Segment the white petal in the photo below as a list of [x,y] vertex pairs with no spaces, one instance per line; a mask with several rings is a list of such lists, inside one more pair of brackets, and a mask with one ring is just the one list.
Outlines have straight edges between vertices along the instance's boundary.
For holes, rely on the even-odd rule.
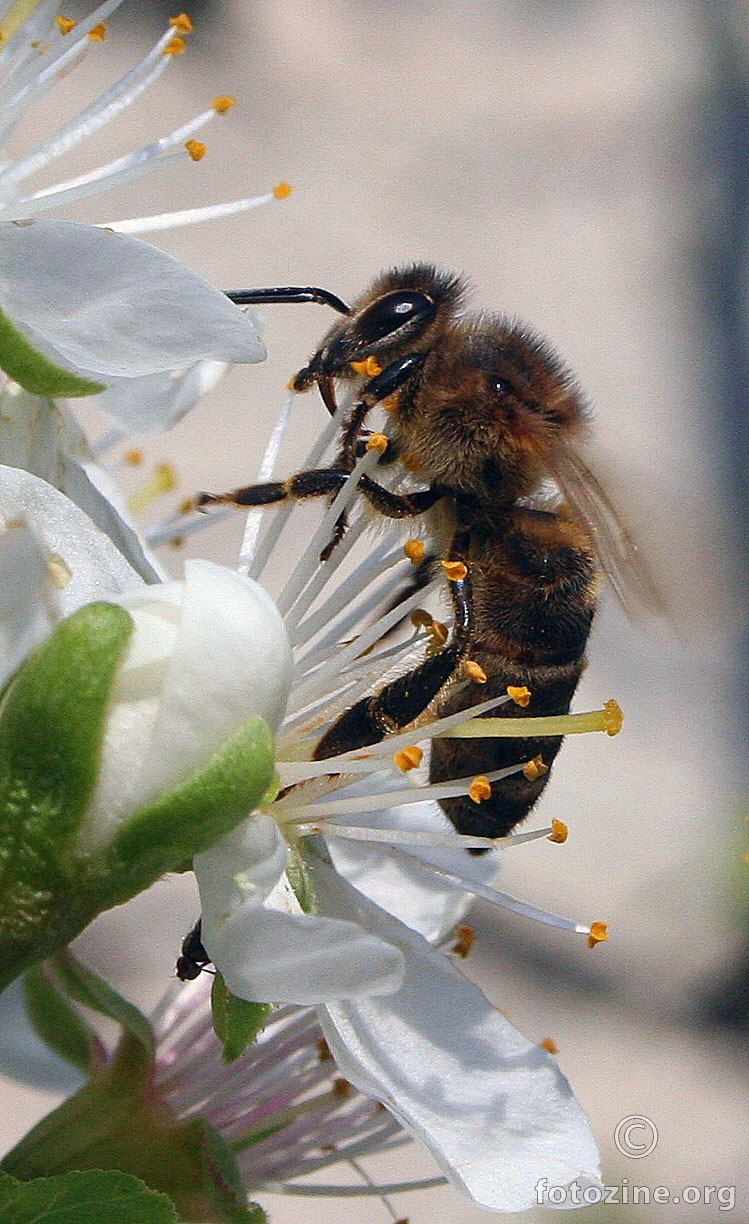
[[[406,979],[398,994],[328,1005],[319,1011],[323,1029],[341,1071],[357,1087],[383,1101],[396,1117],[428,1146],[444,1173],[482,1206],[499,1211],[523,1211],[536,1205],[536,1184],[545,1176],[550,1185],[566,1185],[580,1177],[598,1178],[598,1154],[585,1116],[551,1055],[525,1039],[444,956],[432,950],[422,938],[366,901],[368,930],[398,944],[406,956]],[[316,883],[321,904],[327,904],[327,884],[319,871]],[[340,890],[333,886],[340,903]]]
[[168,370],[180,370],[203,358],[242,362],[261,361],[265,354],[252,317],[237,309],[222,293],[177,260],[143,241],[78,223],[41,219],[29,222],[0,224],[0,306],[41,350],[90,375],[136,377]]
[[109,378],[106,391],[88,398],[88,402],[101,410],[129,433],[149,434],[164,431],[180,420],[219,379],[226,368],[226,362],[202,360],[182,371],[166,371],[137,378]]
[[145,549],[130,518],[121,495],[113,480],[93,459],[84,434],[71,414],[63,404],[25,392],[20,388],[6,388],[3,393],[0,415],[0,453],[8,466],[21,468],[40,477],[70,498],[110,539],[145,581],[158,581],[163,575],[160,565]]
[[36,476],[13,468],[0,466],[0,524],[22,519],[28,523],[45,549],[59,557],[62,563],[58,570],[59,588],[57,597],[61,615],[68,615],[86,603],[114,598],[116,594],[140,585],[142,580],[111,542],[76,505],[61,493]]
[[234,995],[256,1002],[287,1002],[306,1004],[396,990],[402,981],[403,959],[399,950],[367,933],[354,921],[339,921],[300,912],[292,914],[263,904],[273,893],[286,863],[287,847],[274,821],[266,814],[258,814],[193,860],[202,903],[202,942]]
[[[388,854],[382,845],[365,843],[330,837],[329,843],[330,854],[337,869],[356,887],[377,904],[432,942],[440,942],[465,914],[473,899],[468,891],[445,883],[418,866],[418,860],[436,865],[459,875],[469,883],[476,880],[489,885],[495,881],[499,872],[499,851],[491,851],[479,856],[469,855],[466,850],[434,847],[406,846],[408,855]],[[431,830],[439,834],[452,830],[452,826],[435,802],[427,800],[351,817],[350,823],[375,828],[417,830]],[[346,790],[347,795],[366,789],[367,783]]]
[[55,619],[49,606],[49,574],[46,555],[33,532],[22,522],[8,524],[0,539],[0,689],[4,686],[32,649],[47,637],[53,626]]

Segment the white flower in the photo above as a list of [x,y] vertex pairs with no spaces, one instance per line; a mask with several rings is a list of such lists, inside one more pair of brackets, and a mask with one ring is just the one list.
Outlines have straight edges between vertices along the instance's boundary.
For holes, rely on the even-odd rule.
[[[123,233],[66,221],[39,219],[37,214],[120,184],[176,158],[200,157],[203,146],[192,139],[197,131],[232,105],[232,99],[219,96],[206,110],[175,131],[134,152],[69,181],[24,194],[26,179],[102,128],[145,91],[184,49],[189,18],[175,18],[157,44],[121,79],[34,148],[14,158],[6,152],[0,163],[0,359],[6,372],[28,390],[41,395],[87,394],[104,386],[97,403],[127,430],[147,433],[165,429],[193,405],[203,388],[207,362],[256,362],[265,356],[255,317],[236,308],[222,293],[165,253]],[[104,35],[105,21],[123,0],[107,0],[76,25],[57,16],[55,4],[7,5],[0,21],[0,145],[3,149],[29,109]],[[120,228],[130,234],[226,215],[284,195],[280,188],[274,193],[172,215],[124,222]],[[70,376],[88,381],[77,386]]]
[[[425,1143],[448,1178],[465,1189],[478,1204],[495,1210],[522,1211],[534,1205],[536,1183],[545,1175],[553,1185],[598,1182],[598,1155],[585,1116],[551,1054],[521,1036],[427,938],[442,939],[476,893],[532,917],[595,937],[598,929],[537,910],[492,888],[499,861],[492,841],[458,835],[434,801],[442,795],[468,792],[470,777],[443,784],[411,783],[399,771],[396,753],[508,699],[501,698],[388,738],[378,745],[319,761],[309,759],[321,732],[340,712],[406,662],[419,637],[393,646],[383,635],[426,595],[423,590],[389,614],[373,614],[407,578],[402,549],[387,539],[336,589],[325,586],[367,520],[355,517],[344,543],[321,568],[318,555],[344,505],[353,499],[357,477],[378,459],[366,455],[311,539],[279,600],[295,652],[295,673],[287,718],[277,737],[277,764],[283,788],[275,801],[194,859],[203,912],[202,942],[233,992],[252,1001],[317,1003],[320,1023],[341,1070],[360,1091],[382,1100],[407,1129]],[[266,517],[250,569],[258,574],[276,539],[288,507]],[[561,840],[562,831],[545,828],[504,838],[508,849],[540,836]],[[466,855],[467,846],[489,851],[481,857]],[[246,538],[255,540],[256,519],[251,517]]]

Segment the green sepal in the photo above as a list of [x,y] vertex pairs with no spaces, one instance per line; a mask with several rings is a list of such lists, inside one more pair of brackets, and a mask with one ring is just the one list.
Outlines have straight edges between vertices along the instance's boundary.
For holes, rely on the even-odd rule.
[[247,1200],[231,1151],[217,1132],[199,1117],[177,1123],[152,1083],[153,1065],[140,1043],[126,1033],[111,1064],[33,1128],[2,1161],[2,1170],[24,1181],[87,1169],[117,1169],[133,1175],[153,1189],[162,1192],[175,1204],[181,1218],[206,1224],[262,1224],[263,1217]]
[[274,749],[272,732],[263,718],[253,717],[244,724],[205,765],[185,782],[132,817],[122,826],[101,856],[102,877],[111,879],[112,893],[106,904],[113,905],[140,891],[168,871],[176,869],[194,854],[206,848],[234,827],[254,810],[266,792],[274,772]]
[[312,876],[309,868],[296,848],[291,848],[287,860],[286,872],[290,885],[301,908],[304,913],[314,913],[316,901]]
[[26,973],[23,983],[24,999],[27,1017],[38,1037],[57,1055],[88,1076],[100,1063],[98,1038],[94,1031],[61,993],[55,987],[41,968],[35,967]]
[[211,1001],[214,1030],[223,1047],[223,1058],[225,1063],[230,1064],[240,1057],[255,1040],[266,1024],[274,1008],[272,1004],[250,1002],[233,995],[228,989],[221,974],[217,972],[212,986]]
[[0,1172],[0,1218],[4,1224],[177,1224],[178,1218],[174,1206],[165,1195],[151,1189],[136,1177],[117,1171],[90,1170],[72,1172],[59,1176],[22,1182]]
[[76,958],[69,948],[55,954],[47,963],[59,986],[78,1003],[114,1021],[129,1035],[132,1040],[141,1046],[145,1057],[150,1060],[154,1054],[154,1037],[152,1027],[144,1014],[116,991],[105,981]]
[[68,943],[97,912],[81,883],[81,868],[74,856],[74,843],[97,781],[108,705],[113,684],[134,627],[128,612],[109,603],[88,604],[61,623],[52,635],[29,657],[7,687],[0,706],[0,948],[0,990],[31,964]]
[[10,378],[30,393],[48,398],[63,397],[79,397],[100,393],[106,389],[106,385],[83,377],[56,364],[34,347],[1,309],[0,311],[0,366]]

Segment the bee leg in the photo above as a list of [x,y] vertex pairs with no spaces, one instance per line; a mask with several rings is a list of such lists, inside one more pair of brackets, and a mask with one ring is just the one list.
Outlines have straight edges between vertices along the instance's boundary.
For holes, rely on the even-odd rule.
[[[470,579],[468,572],[450,582],[455,621],[453,641],[406,674],[385,685],[378,693],[360,700],[340,717],[318,742],[313,753],[313,759],[321,760],[380,742],[388,735],[406,726],[419,717],[451,677],[460,663],[469,653],[473,632],[473,618]],[[469,533],[461,531],[455,536],[448,561],[464,565],[468,553]]]
[[193,498],[196,509],[216,504],[229,504],[239,506],[258,506],[275,504],[289,499],[300,500],[337,493],[349,477],[350,472],[335,468],[328,469],[314,469],[296,474],[286,480],[252,485],[217,494],[202,492]]

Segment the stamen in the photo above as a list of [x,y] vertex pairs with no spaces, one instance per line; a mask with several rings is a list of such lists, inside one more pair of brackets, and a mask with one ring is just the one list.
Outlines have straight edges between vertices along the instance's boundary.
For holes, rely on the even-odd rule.
[[100,227],[126,234],[152,233],[158,231],[210,221],[245,212],[272,202],[278,197],[272,191],[256,196],[243,198],[218,204],[154,215],[99,223]]
[[[478,805],[491,797],[492,789],[487,776],[480,775],[475,778],[469,787],[468,794],[471,800]],[[526,772],[524,767],[523,772]]]
[[156,465],[152,478],[136,493],[128,499],[128,506],[132,514],[139,514],[144,512],[159,498],[167,493],[172,492],[177,486],[178,482],[175,470],[170,463],[163,462]]
[[333,838],[379,844],[386,846],[423,846],[427,848],[443,847],[462,850],[477,849],[496,849],[503,839],[493,839],[477,835],[466,835],[451,831],[442,832],[419,830],[390,829],[353,825],[341,825],[322,817],[318,822],[295,825],[297,836],[308,836],[322,834],[328,838]]
[[194,161],[201,161],[207,151],[207,147],[205,143],[192,139],[185,142],[185,147],[189,154],[190,158]]
[[169,24],[182,33],[189,33],[193,31],[194,25],[192,20],[187,13],[182,13],[169,19]]
[[548,772],[548,767],[544,762],[542,756],[538,755],[524,765],[523,770],[524,777],[529,781],[535,781]]
[[420,765],[424,755],[422,750],[415,745],[411,745],[403,749],[395,754],[393,759],[397,768],[403,772],[407,772],[416,768]]
[[376,451],[380,454],[384,454],[388,446],[388,438],[383,433],[373,433],[366,442],[366,451]]
[[91,30],[88,32],[88,38],[93,42],[101,42],[105,41],[107,28],[106,23],[102,21]]
[[285,200],[292,194],[293,188],[288,182],[282,181],[273,188],[272,194],[276,200]]
[[164,48],[163,54],[167,56],[177,56],[183,54],[187,48],[187,43],[185,39],[179,36],[174,36],[167,44]]
[[529,705],[532,695],[531,690],[524,686],[507,686],[507,693],[514,703],[520,707],[524,708]]
[[476,662],[469,659],[464,659],[461,665],[461,671],[465,678],[480,684],[485,684],[488,678],[486,673],[482,667]]
[[76,27],[77,23],[74,19],[68,18],[61,15],[56,15],[54,19],[61,35],[64,36],[68,34]]
[[608,924],[601,921],[596,921],[591,924],[588,936],[588,946],[591,948],[595,947],[598,943],[607,941],[608,937]]
[[467,924],[460,924],[456,929],[456,941],[450,950],[456,955],[463,959],[467,958],[476,940],[475,928]]
[[421,540],[415,539],[409,539],[403,547],[403,552],[407,559],[411,561],[413,565],[418,565],[423,561],[425,553],[425,545]]
[[463,562],[447,560],[441,562],[447,578],[451,582],[456,582],[464,580],[468,573],[468,568]]
[[236,101],[231,95],[218,95],[211,103],[212,106],[220,115],[225,113],[236,105]]
[[381,373],[383,368],[377,360],[372,355],[363,360],[350,363],[351,369],[356,373],[364,377],[370,378],[375,377]]
[[556,819],[552,819],[552,831],[548,838],[549,841],[556,844],[564,844],[568,837],[568,828],[565,823]]
[[538,1043],[541,1049],[542,1048],[555,1057],[559,1052],[559,1048],[556,1042],[551,1038],[546,1038]]
[[545,717],[534,717],[507,719],[473,719],[444,733],[440,738],[492,738],[496,737],[523,738],[543,736],[554,736],[603,731],[610,735],[615,735],[621,727],[621,710],[616,702],[608,702],[603,709],[589,712]]

